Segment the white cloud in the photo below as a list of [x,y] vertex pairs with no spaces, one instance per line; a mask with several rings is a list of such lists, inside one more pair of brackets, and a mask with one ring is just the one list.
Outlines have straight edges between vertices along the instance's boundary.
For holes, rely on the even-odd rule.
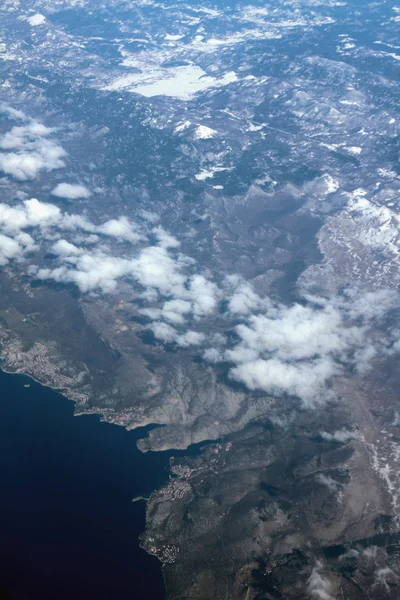
[[128,241],[134,243],[143,238],[135,229],[135,225],[131,223],[127,217],[122,216],[116,219],[112,219],[106,222],[97,228],[98,232],[118,239],[124,241]]
[[317,561],[316,565],[313,569],[310,577],[308,583],[308,590],[310,597],[314,600],[334,600],[333,595],[332,597],[333,587],[331,583],[328,578],[321,573],[323,566],[321,562]]
[[50,204],[41,202],[34,198],[23,202],[25,208],[29,226],[47,226],[59,224],[62,218],[61,211],[57,206]]
[[139,216],[146,221],[151,222],[149,223],[154,223],[159,222],[160,218],[156,213],[144,210],[139,211]]
[[248,314],[256,310],[260,307],[260,299],[257,294],[253,291],[251,287],[247,285],[242,285],[235,293],[231,298],[228,305],[229,311],[233,314]]
[[132,274],[144,288],[152,287],[158,289],[161,293],[172,296],[184,294],[184,286],[186,279],[185,275],[181,271],[181,264],[179,260],[169,254],[165,248],[158,246],[152,246],[144,248],[138,257],[132,261]]
[[397,306],[398,302],[398,296],[395,291],[388,289],[383,289],[371,292],[365,292],[360,294],[358,290],[356,288],[347,290],[343,300],[338,299],[338,304],[344,306],[352,319],[362,318],[370,321],[374,320],[378,321],[384,317],[387,312]]
[[[136,286],[135,293],[148,304],[139,311],[154,321],[150,326],[157,339],[185,347],[205,344],[205,334],[197,330],[200,321],[207,319],[210,330],[206,340],[212,347],[205,350],[204,358],[213,363],[222,361],[231,363],[230,377],[253,390],[260,390],[277,396],[286,395],[297,396],[309,407],[332,397],[331,379],[344,373],[347,365],[357,369],[359,374],[364,374],[379,354],[400,351],[399,333],[397,329],[390,335],[369,335],[398,302],[398,294],[384,290],[362,293],[358,290],[352,290],[330,299],[307,296],[303,302],[287,306],[257,295],[251,284],[236,276],[226,277],[220,289],[208,273],[197,273],[196,261],[179,252],[180,242],[162,227],[153,228],[151,232],[158,242],[153,246],[136,224],[122,216],[97,225],[84,215],[64,213],[58,206],[31,198],[13,206],[0,203],[0,263],[5,265],[11,260],[21,260],[40,243],[55,255],[49,268],[31,267],[29,272],[39,279],[75,284],[82,293],[115,293],[121,279],[127,285]],[[37,124],[31,125],[28,133],[21,133],[21,128],[15,128],[12,136],[2,138],[5,145],[19,144],[18,140],[42,133],[46,140],[49,132]],[[236,341],[229,347],[229,340],[217,333],[224,318],[226,329],[233,314],[243,321],[235,327]],[[133,243],[122,257],[113,240]],[[321,434],[326,439],[345,441],[347,433]],[[227,300],[228,311],[223,315],[218,312],[222,297]],[[192,319],[191,329],[186,325]]]
[[[57,224],[60,229],[68,231],[78,231],[80,230],[84,232],[91,233],[93,238],[93,233],[98,230],[95,225],[86,217],[78,214],[74,214],[62,213],[62,220]],[[89,239],[88,235],[85,239],[86,243]],[[97,240],[99,239],[97,235]]]
[[17,179],[22,181],[35,178],[41,170],[50,171],[65,165],[61,159],[65,154],[63,150],[51,142],[47,142],[46,146],[42,147],[39,152],[25,153],[27,152],[0,154],[0,170],[6,174],[11,175]]
[[[147,317],[150,319],[155,321],[160,320],[161,316],[161,311],[159,308],[145,307],[147,308],[142,308],[137,311],[142,315]],[[150,302],[155,301],[153,302],[157,301],[158,297],[149,297],[148,299],[146,295],[145,299]]]
[[231,378],[244,383],[251,390],[260,389],[272,394],[287,394],[299,396],[307,405],[322,401],[328,397],[327,384],[333,376],[342,372],[341,360],[346,358],[352,348],[357,347],[363,342],[364,328],[345,327],[339,310],[330,305],[317,309],[313,307],[296,304],[289,307],[275,305],[265,314],[249,316],[248,324],[237,325],[236,331],[240,339],[239,343],[233,348],[225,352],[224,358],[237,364],[230,371]]
[[[98,243],[100,241],[100,237],[99,236],[95,234],[91,234],[87,235],[86,233],[78,233],[73,235],[72,240],[75,244],[93,245]],[[84,230],[87,231],[89,230]]]
[[191,303],[185,300],[176,299],[165,302],[162,309],[162,314],[163,318],[172,323],[179,324],[183,324],[185,321],[184,315],[186,315],[191,312],[192,308]]
[[62,216],[60,209],[54,205],[40,202],[38,199],[32,198],[15,207],[11,207],[5,204],[0,204],[0,227],[3,231],[10,232],[17,232],[28,227],[46,227],[58,224],[60,223]]
[[23,253],[21,247],[16,240],[2,234],[0,234],[0,265],[6,265],[10,259],[20,257]]
[[[204,358],[211,362],[228,362],[232,364],[229,374],[231,378],[246,385],[251,390],[260,390],[277,396],[286,395],[298,396],[309,408],[334,396],[329,386],[333,377],[343,374],[347,365],[355,367],[360,374],[365,373],[380,350],[393,353],[397,349],[398,335],[395,331],[395,339],[370,337],[370,329],[398,303],[398,296],[391,292],[367,293],[353,292],[330,299],[308,297],[308,302],[286,306],[258,296],[249,284],[238,278],[232,278],[224,285],[228,298],[229,312],[219,317],[227,319],[232,314],[241,315],[244,321],[235,327],[238,342],[227,349],[227,339],[211,330],[209,340],[214,346],[205,350]],[[176,252],[177,241],[162,228],[155,229],[159,244],[136,249],[132,256],[122,257],[105,243],[88,246],[83,235],[83,245],[79,246],[67,239],[56,239],[55,235],[69,231],[98,232],[105,236],[133,242],[146,240],[127,218],[112,219],[96,226],[83,216],[63,214],[57,206],[30,199],[15,207],[0,204],[0,232],[11,240],[3,239],[3,264],[12,258],[20,258],[35,244],[16,239],[25,227],[37,227],[44,238],[56,240],[51,249],[57,257],[57,266],[30,270],[38,279],[76,284],[81,292],[114,293],[120,280],[140,285],[142,289],[139,295],[149,306],[138,311],[155,321],[150,327],[158,339],[183,346],[198,345],[205,343],[205,335],[195,330],[180,331],[190,317],[196,322],[216,315],[222,295],[221,289],[204,274],[191,274],[196,267],[195,260]],[[338,434],[323,434],[328,439],[345,440]]]
[[[82,215],[63,214],[59,207],[49,203],[43,203],[36,199],[29,199],[14,207],[0,203],[0,231],[2,235],[2,245],[1,258],[3,265],[12,258],[19,259],[28,251],[33,250],[34,242],[32,237],[22,230],[33,227],[32,234],[39,237],[40,241],[53,240],[62,231],[72,231],[81,230],[85,232],[98,231],[108,236],[135,241],[139,238],[129,221],[123,218],[109,221],[97,227]],[[75,283],[82,292],[97,290],[107,293],[115,290],[118,278],[132,274],[133,260],[110,255],[107,248],[97,247],[90,249],[79,247],[64,239],[59,239],[51,248],[52,252],[57,255],[59,264],[55,268],[31,269],[37,278],[45,280],[52,279],[59,282]]]
[[359,438],[359,434],[357,432],[351,431],[344,429],[338,430],[333,433],[332,434],[324,431],[320,432],[322,438],[328,441],[334,441],[340,443],[346,443],[347,441],[354,440]]
[[[298,396],[307,406],[312,406],[317,402],[322,402],[330,396],[326,388],[327,382],[335,375],[340,374],[340,367],[333,361],[328,359],[310,360],[305,363],[296,364],[286,363],[276,359],[257,359],[237,365],[230,370],[230,376],[237,381],[244,383],[251,390],[263,390],[272,395],[288,394]],[[226,355],[230,355],[229,350]]]
[[325,486],[332,492],[336,492],[341,486],[339,482],[338,482],[328,475],[328,476],[322,473],[321,473],[317,475],[317,479],[321,484]]
[[14,126],[10,131],[5,133],[0,139],[0,147],[2,150],[17,149],[21,148],[29,142],[33,142],[37,140],[37,138],[46,137],[53,131],[42,124],[32,120],[28,125],[22,126]]
[[[95,225],[86,216],[66,213],[54,204],[41,202],[33,198],[14,206],[0,203],[0,233],[14,239],[27,228],[33,228],[32,234],[43,242],[56,242],[51,249],[57,257],[58,265],[35,270],[36,277],[45,280],[53,279],[59,282],[75,283],[82,292],[99,291],[106,293],[115,290],[119,279],[124,278],[131,279],[143,287],[142,296],[150,302],[157,301],[159,293],[167,299],[162,310],[163,318],[174,323],[184,323],[184,316],[192,312],[197,316],[205,315],[215,308],[217,288],[202,275],[189,276],[194,267],[195,261],[186,256],[173,252],[179,245],[178,241],[161,227],[155,231],[159,244],[138,249],[133,255],[124,258],[113,248],[107,245],[107,240],[101,241],[97,234],[120,241],[128,241],[132,243],[146,242],[146,238],[130,220],[123,216],[117,219],[111,219],[100,225]],[[4,246],[7,242],[7,256],[11,258],[21,254],[13,244],[4,239]],[[73,233],[72,239],[64,239],[67,232]]]
[[165,323],[161,322],[156,322],[151,324],[150,328],[153,332],[153,333],[156,338],[165,342],[175,342],[177,334],[175,329],[169,325]]
[[[371,328],[392,308],[398,305],[398,295],[390,292],[363,295],[360,291],[328,300],[309,298],[313,303],[297,304],[286,306],[264,299],[247,302],[251,294],[242,294],[243,284],[234,290],[232,297],[238,304],[238,313],[243,315],[248,321],[235,327],[239,340],[233,347],[224,350],[220,348],[209,348],[203,356],[211,362],[227,361],[233,364],[229,374],[235,380],[244,383],[250,390],[261,390],[274,395],[296,395],[309,407],[332,397],[333,393],[330,389],[330,381],[336,376],[344,373],[345,367],[354,366],[361,375],[366,372],[379,352],[395,352],[395,346],[390,347],[391,337],[376,339],[370,336]],[[255,308],[263,312],[259,314],[244,314]]]
[[160,321],[158,321],[151,324],[149,328],[153,331],[154,336],[158,339],[164,342],[171,343],[173,342],[182,347],[195,346],[202,344],[205,338],[204,334],[194,331],[189,330],[183,334],[179,335],[174,327]]
[[205,339],[205,335],[199,332],[190,330],[182,335],[177,336],[176,341],[179,346],[185,347],[193,345],[197,346],[203,343]]
[[[52,227],[65,231],[73,231],[80,230],[91,233],[97,232],[109,237],[116,238],[123,241],[130,241],[134,243],[143,238],[136,230],[136,226],[129,221],[125,216],[118,219],[112,219],[98,226],[94,225],[91,221],[82,215],[63,213],[60,208],[53,204],[41,202],[33,197],[14,207],[4,204],[0,204],[0,228],[6,231],[14,231],[15,232],[28,227],[38,227],[42,229]],[[85,240],[94,243],[100,239],[93,235],[91,239],[86,237]]]
[[[134,280],[144,288],[149,300],[153,292],[158,292],[165,296],[175,297],[176,303],[166,304],[165,311],[169,320],[179,320],[179,314],[184,314],[191,310],[191,304],[182,302],[182,297],[191,296],[191,292],[186,289],[187,276],[182,271],[192,262],[180,255],[176,256],[171,255],[168,250],[160,246],[149,246],[139,250],[135,257],[123,258],[114,254],[113,250],[105,245],[89,248],[79,248],[66,240],[60,240],[53,247],[53,253],[57,254],[60,265],[55,268],[38,269],[36,277],[43,279],[54,279],[59,282],[63,281],[76,284],[81,292],[100,291],[107,293],[116,289],[117,281],[124,277]],[[59,209],[53,205],[38,203],[36,209],[48,218],[42,218],[41,227],[54,225],[58,231],[67,231],[81,228],[85,231],[99,231],[104,235],[135,241],[142,236],[133,231],[133,227],[127,219],[112,220],[96,227],[80,215],[63,215]],[[5,207],[5,217],[2,222],[15,222],[14,214],[18,215],[20,228],[34,224],[32,219],[27,217],[26,205],[33,201],[26,201],[23,206],[16,209]],[[0,227],[2,214],[0,208]]]
[[347,348],[348,344],[353,344],[358,346],[363,334],[359,327],[347,328],[342,327],[342,314],[333,306],[328,305],[320,309],[297,304],[288,307],[277,306],[263,315],[250,316],[249,325],[241,325],[237,326],[237,332],[242,341],[240,347],[254,349],[262,353],[272,353],[280,359],[285,361],[300,360],[307,360],[330,353],[341,353]]
[[[224,283],[225,295],[228,301],[228,313],[219,317],[229,319],[232,314],[241,316],[243,322],[235,327],[237,342],[229,348],[224,337],[217,338],[211,329],[209,340],[214,346],[205,350],[204,357],[211,362],[231,362],[230,377],[244,384],[251,390],[259,390],[276,395],[295,395],[310,407],[331,397],[330,384],[332,378],[344,373],[346,366],[353,366],[361,374],[365,373],[379,352],[392,353],[400,350],[398,330],[391,336],[372,338],[368,333],[399,301],[396,293],[384,291],[363,294],[354,290],[332,299],[308,297],[304,303],[286,306],[258,296],[250,284],[237,277],[227,277]],[[56,205],[29,199],[15,206],[0,204],[1,262],[5,264],[12,259],[20,260],[35,247],[35,237],[42,242],[52,242],[51,251],[56,257],[56,265],[29,270],[36,278],[76,284],[81,292],[114,293],[120,280],[141,286],[140,296],[149,305],[140,311],[156,322],[152,325],[157,338],[184,346],[204,344],[204,334],[194,330],[180,331],[190,317],[196,322],[215,317],[223,292],[206,274],[195,273],[196,261],[176,251],[180,243],[161,227],[154,229],[159,244],[130,250],[131,254],[124,258],[96,234],[122,241],[146,243],[146,238],[126,216],[96,225],[83,215],[63,213]],[[33,227],[32,238],[25,230]],[[65,237],[68,232],[73,233],[71,240]]]
[[60,183],[52,190],[51,194],[54,196],[67,199],[86,199],[90,197],[91,193],[89,189],[85,186],[81,184]]
[[383,567],[376,570],[375,575],[376,579],[376,583],[384,587],[385,591],[387,595],[391,595],[391,588],[398,587],[399,581],[399,577],[391,568],[387,567]]
[[0,113],[4,114],[8,116],[8,118],[22,120],[26,120],[27,116],[23,112],[12,107],[4,103],[0,103]]
[[73,244],[69,242],[64,239],[60,239],[54,244],[51,249],[53,253],[59,256],[71,256],[76,255],[81,253],[81,250]]
[[63,257],[63,263],[58,267],[51,269],[46,268],[38,269],[36,273],[36,278],[44,280],[53,280],[59,282],[76,284],[82,293],[98,290],[103,293],[109,293],[115,291],[118,279],[130,273],[130,261],[126,259],[110,256],[99,250],[89,253],[77,252],[75,249],[71,254],[67,255],[58,254]]
[[12,238],[0,232],[0,265],[4,266],[11,260],[22,260],[25,254],[32,251],[36,248],[33,238],[28,234],[24,232],[20,232]]
[[180,242],[173,236],[166,232],[162,226],[157,227],[152,229],[159,241],[159,245],[165,248],[176,248],[180,247]]
[[254,291],[250,282],[247,282],[236,276],[228,276],[225,280],[225,285],[230,291],[230,299],[228,305],[229,312],[233,314],[243,314],[243,315],[255,312],[263,306],[266,306],[266,299],[262,300]]
[[221,362],[224,360],[224,356],[222,352],[219,349],[215,348],[209,348],[204,351],[203,355],[205,360],[212,363],[216,363]]
[[50,171],[64,166],[63,158],[67,155],[62,147],[48,137],[54,132],[42,124],[35,121],[31,121],[23,126],[14,126],[11,130],[0,137],[0,149],[4,151],[0,153],[0,170],[20,180],[34,179],[42,171]]
[[189,294],[193,300],[193,315],[198,318],[210,315],[216,310],[219,296],[219,290],[215,283],[207,279],[202,275],[195,275],[190,279],[189,290]]

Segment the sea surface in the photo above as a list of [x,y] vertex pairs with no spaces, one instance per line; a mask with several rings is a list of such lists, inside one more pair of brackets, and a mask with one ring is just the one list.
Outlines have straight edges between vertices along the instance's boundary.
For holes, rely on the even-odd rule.
[[143,501],[132,503],[132,497],[149,494],[167,480],[170,453],[141,453],[136,447],[137,438],[144,435],[143,431],[128,432],[121,427],[101,422],[98,416],[73,416],[73,403],[51,389],[43,387],[24,375],[10,375],[0,371],[0,599],[83,600],[160,600],[164,598],[164,586],[159,562],[140,549],[138,537],[145,527],[145,505]]

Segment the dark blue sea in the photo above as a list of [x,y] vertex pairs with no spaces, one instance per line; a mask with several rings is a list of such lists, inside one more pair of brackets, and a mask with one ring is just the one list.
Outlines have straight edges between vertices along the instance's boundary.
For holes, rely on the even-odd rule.
[[138,538],[145,526],[145,502],[132,503],[132,497],[148,494],[168,479],[169,453],[140,453],[136,447],[136,439],[145,432],[128,432],[120,427],[104,423],[96,416],[73,417],[73,404],[55,391],[43,387],[24,376],[0,373],[0,598],[19,599],[64,600],[161,600],[165,596],[160,564],[140,548]]

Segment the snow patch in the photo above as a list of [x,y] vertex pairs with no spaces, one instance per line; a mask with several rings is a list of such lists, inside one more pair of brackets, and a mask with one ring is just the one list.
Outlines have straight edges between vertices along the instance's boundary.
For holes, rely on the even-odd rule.
[[190,127],[191,123],[189,120],[186,120],[186,121],[179,123],[175,128],[175,132],[179,133],[185,130],[189,127]]
[[38,26],[44,24],[46,20],[45,16],[39,13],[37,13],[27,18],[28,23],[32,26]]
[[362,148],[357,146],[351,146],[346,148],[347,150],[347,151],[356,156],[360,155],[362,151]]
[[203,181],[210,178],[213,178],[215,173],[225,171],[230,169],[226,167],[213,167],[210,169],[205,169],[201,171],[195,175],[195,178],[200,181]]
[[196,65],[186,65],[177,67],[165,68],[157,67],[149,72],[133,73],[117,78],[109,85],[102,88],[107,91],[113,91],[124,90],[147,97],[162,96],[172,97],[187,101],[192,99],[200,92],[213,88],[224,86],[230,83],[237,81],[237,75],[233,72],[228,72],[224,76],[217,78],[207,75],[203,69]]
[[196,130],[195,135],[197,139],[209,139],[213,137],[217,132],[213,129],[209,127],[202,125],[200,125]]
[[172,41],[177,41],[183,38],[185,36],[183,35],[178,35],[180,34],[174,35],[170,34],[166,34],[164,38],[165,40]]

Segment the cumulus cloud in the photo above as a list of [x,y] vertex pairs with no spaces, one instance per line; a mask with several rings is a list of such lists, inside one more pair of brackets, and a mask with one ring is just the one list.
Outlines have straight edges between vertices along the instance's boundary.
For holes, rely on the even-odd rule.
[[332,596],[333,588],[332,584],[327,577],[323,575],[322,570],[323,570],[323,566],[321,562],[317,561],[316,565],[313,569],[310,577],[308,581],[308,592],[310,596],[313,600],[334,600],[334,597]]
[[[120,241],[125,241],[136,242],[143,237],[136,230],[136,225],[131,222],[125,217],[109,220],[97,226],[84,216],[76,214],[63,213],[60,208],[53,204],[42,202],[33,198],[13,207],[6,204],[0,204],[0,228],[5,231],[14,232],[30,227],[36,227],[43,229],[52,227],[64,231],[75,231],[79,230],[93,234],[100,233],[108,237],[114,238]],[[99,237],[93,237],[92,243],[98,241]]]
[[176,339],[177,333],[175,329],[171,326],[165,323],[161,322],[156,322],[151,324],[150,328],[153,332],[153,333],[156,338],[165,342],[174,342]]
[[[378,351],[387,348],[388,341],[374,340],[369,335],[372,326],[398,304],[398,295],[392,292],[372,294],[368,293],[366,299],[359,291],[346,296],[324,299],[309,298],[309,302],[288,306],[266,300],[257,303],[259,314],[248,314],[246,322],[234,327],[239,341],[231,348],[208,348],[203,357],[211,362],[227,361],[234,364],[230,370],[230,378],[245,384],[250,390],[261,390],[273,395],[293,395],[299,397],[305,405],[310,407],[333,396],[333,392],[329,389],[332,378],[343,373],[345,366],[352,366],[361,374],[365,373]],[[240,315],[246,316],[249,305],[240,301]],[[232,297],[237,297],[237,288]]]
[[[58,206],[30,198],[15,206],[0,204],[1,262],[6,265],[11,259],[20,260],[34,248],[36,235],[41,242],[53,242],[50,248],[56,263],[44,268],[31,267],[30,273],[39,279],[75,284],[81,292],[114,293],[121,279],[137,288],[137,294],[149,305],[139,310],[153,321],[152,329],[157,339],[185,346],[205,344],[204,334],[195,330],[181,331],[190,318],[196,323],[216,316],[222,297],[227,298],[228,312],[220,317],[229,321],[233,314],[244,321],[235,327],[236,342],[228,348],[226,338],[209,335],[212,347],[205,350],[203,358],[214,363],[222,361],[231,363],[229,374],[231,378],[246,385],[249,390],[260,390],[276,396],[289,395],[298,397],[309,407],[334,396],[329,384],[333,378],[344,373],[345,367],[350,366],[363,374],[380,351],[391,353],[396,351],[399,336],[383,341],[369,336],[370,329],[398,305],[398,296],[393,292],[363,293],[352,291],[331,299],[307,297],[304,302],[288,306],[257,296],[250,284],[236,277],[227,278],[221,290],[206,274],[196,273],[196,261],[180,253],[178,241],[160,226],[152,230],[158,242],[152,245],[135,224],[124,216],[96,225],[83,215],[63,213]],[[134,244],[130,253],[124,256],[106,239]]]
[[230,292],[229,296],[228,309],[231,314],[236,315],[245,315],[256,311],[266,304],[266,300],[259,297],[254,291],[250,282],[243,281],[242,279],[235,275],[231,275],[225,278],[225,284]]
[[333,441],[339,443],[346,443],[347,441],[354,440],[359,438],[358,432],[346,430],[347,429],[336,430],[333,434],[324,431],[320,432],[320,436],[324,439],[328,441]]
[[0,265],[4,266],[8,263],[10,259],[22,258],[24,251],[22,246],[14,239],[0,233]]
[[122,216],[116,219],[112,219],[106,222],[97,228],[98,232],[120,240],[132,242],[133,243],[139,241],[143,237],[135,230],[135,226],[131,223],[127,217]]
[[170,300],[164,303],[161,313],[164,319],[172,323],[179,324],[183,324],[185,321],[185,315],[191,312],[192,308],[192,304],[186,300],[178,299],[173,299],[175,300]]
[[3,231],[16,233],[23,229],[30,227],[47,227],[59,224],[62,218],[61,210],[54,205],[41,202],[34,198],[25,201],[21,204],[15,207],[4,204],[0,204],[0,227]]
[[34,142],[39,138],[45,137],[51,134],[52,130],[42,124],[32,120],[28,125],[22,126],[14,126],[10,131],[5,133],[0,139],[0,147],[2,150],[15,149],[19,149],[25,146],[29,142]]
[[158,319],[162,318],[176,326],[183,325],[188,317],[192,316],[196,320],[210,316],[216,311],[220,296],[220,291],[214,283],[201,274],[189,275],[185,274],[186,267],[193,266],[195,262],[182,255],[172,257],[164,247],[154,246],[142,251],[138,258],[132,261],[133,275],[141,285],[147,289],[152,288],[156,289],[159,294],[172,298],[166,301],[160,309],[141,309],[140,312],[152,319]]
[[[5,265],[12,260],[20,261],[40,244],[51,253],[45,266],[30,265],[28,273],[41,280],[49,280],[76,285],[82,293],[115,293],[121,280],[135,289],[136,297],[148,305],[138,310],[153,321],[149,326],[158,340],[184,347],[205,345],[203,320],[207,319],[210,331],[207,335],[208,348],[204,350],[204,358],[212,363],[225,362],[230,364],[229,376],[252,390],[258,390],[277,396],[291,395],[300,398],[305,406],[311,407],[333,396],[331,381],[350,367],[363,374],[381,351],[387,354],[400,350],[398,329],[392,336],[371,335],[371,331],[398,305],[398,294],[386,291],[362,293],[358,290],[350,290],[334,298],[307,297],[300,303],[285,305],[257,295],[251,284],[238,277],[226,277],[219,288],[208,272],[199,273],[195,260],[181,253],[179,241],[161,226],[153,228],[149,237],[133,222],[123,216],[97,224],[84,215],[64,212],[58,206],[32,198],[15,205],[0,204],[0,264]],[[234,338],[217,333],[221,326],[231,327],[232,316],[241,321],[233,330]],[[320,435],[328,440],[347,441],[349,432],[324,433]],[[116,241],[132,244],[122,254]],[[225,314],[220,313],[221,299],[226,300],[227,310]]]
[[335,375],[340,373],[339,367],[329,360],[323,360],[311,361],[306,364],[292,364],[273,359],[266,360],[259,359],[249,362],[245,362],[231,369],[230,376],[237,381],[244,383],[251,390],[263,390],[273,395],[289,394],[300,397],[306,405],[311,406],[318,402],[326,400],[330,395],[326,387],[327,382]]
[[397,587],[399,583],[399,577],[391,568],[387,567],[382,567],[384,568],[377,569],[375,573],[376,580],[376,584],[381,585],[385,590],[388,595],[391,594],[391,589],[395,586]]
[[[58,282],[73,283],[84,293],[94,291],[108,293],[116,289],[118,281],[122,278],[135,282],[143,288],[142,297],[152,303],[164,296],[164,303],[158,312],[153,310],[151,318],[166,320],[174,324],[184,324],[186,314],[192,313],[196,318],[210,314],[217,306],[218,287],[201,274],[190,275],[196,262],[185,255],[175,252],[179,245],[176,239],[162,228],[157,228],[155,232],[159,244],[142,247],[125,258],[106,241],[100,240],[99,236],[121,242],[128,242],[135,245],[139,242],[149,243],[145,235],[139,231],[137,225],[124,216],[96,225],[83,215],[66,213],[54,204],[42,202],[33,198],[13,206],[0,203],[0,232],[8,238],[3,240],[3,262],[22,256],[25,250],[12,242],[28,228],[34,229],[32,233],[43,242],[56,241],[50,249],[59,264],[44,268],[30,269],[30,273],[43,280],[54,280]],[[63,238],[66,233],[73,234],[72,240]],[[182,338],[182,343],[187,343],[186,338]]]
[[260,389],[272,394],[285,394],[296,395],[309,405],[326,398],[327,394],[326,384],[334,376],[341,372],[341,361],[354,347],[358,347],[363,341],[363,329],[355,327],[344,327],[340,310],[328,305],[318,308],[296,304],[288,307],[276,305],[265,314],[249,316],[248,324],[237,325],[236,330],[240,340],[234,348],[225,352],[225,359],[237,364],[230,371],[231,378],[244,383],[250,390]]
[[220,296],[220,292],[216,284],[208,279],[203,275],[197,274],[189,276],[182,271],[194,262],[181,254],[176,258],[171,256],[164,247],[155,246],[144,249],[136,260],[132,262],[133,274],[142,286],[155,288],[163,295],[171,296],[172,299],[164,303],[163,307],[157,316],[161,315],[167,320],[175,324],[182,324],[185,320],[184,315],[192,314],[196,320],[212,315],[216,310]]
[[363,554],[367,559],[368,561],[375,560],[378,554],[378,547],[374,545],[372,545],[367,547],[363,550]]
[[76,255],[81,253],[80,249],[73,244],[67,241],[68,240],[61,239],[54,244],[51,249],[53,253],[59,256],[71,256]]
[[204,334],[194,331],[189,330],[183,334],[178,334],[175,328],[163,322],[158,321],[151,324],[150,328],[156,338],[164,342],[172,343],[173,342],[182,347],[195,346],[202,344],[205,338]]
[[143,249],[137,258],[132,261],[132,273],[137,281],[145,288],[155,288],[165,295],[180,296],[184,293],[186,277],[182,272],[182,268],[186,261],[182,258],[172,256],[166,248],[158,246],[150,246]]
[[362,337],[362,330],[356,327],[346,328],[342,327],[342,314],[333,306],[327,305],[322,308],[295,304],[291,306],[276,305],[264,315],[256,315],[251,317],[248,325],[239,325],[236,329],[242,343],[236,350],[236,355],[242,350],[252,349],[260,353],[272,353],[283,361],[294,361],[308,360],[331,353],[342,353],[348,345],[354,343],[357,347]]
[[219,349],[215,348],[209,348],[204,351],[204,359],[208,361],[208,362],[215,363],[221,362],[224,360],[223,355],[223,354]]
[[109,293],[115,291],[118,279],[129,273],[130,269],[130,261],[112,256],[106,254],[100,250],[90,253],[75,250],[68,255],[62,255],[64,264],[52,269],[46,268],[38,269],[35,274],[37,279],[46,280],[52,280],[63,283],[74,283],[84,293],[95,290],[98,290],[104,293]]
[[202,333],[190,330],[185,333],[181,335],[177,336],[176,340],[177,344],[183,347],[192,346],[192,345],[197,346],[203,343],[205,339],[205,335]]
[[[83,216],[63,213],[57,206],[34,199],[29,199],[14,207],[0,203],[1,261],[4,265],[11,259],[21,259],[26,253],[34,248],[34,239],[23,229],[32,228],[32,235],[37,235],[41,242],[52,239],[62,231],[74,231],[81,230],[85,232],[98,231],[107,236],[124,240],[136,241],[137,236],[133,231],[133,226],[126,220],[111,220],[97,227]],[[108,251],[98,246],[88,251],[86,247],[79,247],[64,239],[59,239],[51,248],[52,253],[56,255],[59,263],[55,268],[31,268],[30,273],[43,280],[51,279],[60,282],[76,284],[82,292],[97,290],[107,293],[115,290],[118,279],[132,272],[132,265],[130,260],[110,255]]]
[[317,475],[317,481],[326,487],[332,492],[336,492],[337,490],[341,488],[341,484],[335,480],[333,478],[322,473],[321,473]]
[[171,235],[167,232],[165,230],[162,226],[159,226],[155,228],[154,227],[153,232],[157,237],[159,241],[159,245],[165,248],[176,248],[180,247],[180,243],[175,237]]
[[21,126],[15,126],[9,131],[0,137],[0,170],[9,175],[19,180],[35,179],[41,171],[50,171],[64,166],[63,157],[65,159],[66,153],[60,145],[50,138],[53,130],[46,127],[42,124],[32,120],[28,124]]
[[146,221],[150,223],[155,223],[159,221],[160,219],[159,215],[156,214],[156,213],[144,210],[139,211],[139,216]]
[[86,199],[90,197],[91,193],[89,189],[85,186],[81,184],[60,183],[52,190],[51,194],[56,197],[74,200],[75,199]]
[[216,284],[209,280],[203,275],[195,275],[190,279],[188,294],[193,300],[193,313],[196,319],[198,318],[210,315],[216,310],[220,293]]
[[12,107],[5,103],[0,103],[0,113],[5,115],[9,118],[11,119],[22,120],[27,120],[27,116],[23,112]]
[[33,238],[28,233],[20,231],[11,237],[4,233],[0,233],[0,265],[3,266],[8,264],[10,260],[14,260],[21,261],[27,253],[31,252],[37,248]]
[[338,306],[345,308],[350,318],[355,319],[360,319],[371,321],[379,321],[391,310],[398,305],[398,294],[394,290],[384,289],[360,293],[357,288],[349,288],[344,295],[336,300]]
[[[36,199],[29,199],[14,207],[0,203],[0,231],[4,235],[2,259],[3,263],[12,258],[21,257],[27,249],[14,242],[28,228],[33,228],[33,233],[43,242],[55,241],[49,249],[58,263],[42,268],[31,266],[29,273],[39,279],[75,284],[82,293],[92,292],[109,293],[116,291],[119,280],[124,279],[128,282],[139,284],[143,290],[141,297],[151,303],[164,300],[161,307],[149,307],[147,314],[151,319],[167,321],[174,325],[182,325],[189,314],[206,315],[216,306],[216,286],[201,275],[192,275],[186,271],[195,265],[195,261],[183,255],[170,252],[177,246],[167,232],[159,230],[159,244],[140,248],[127,257],[122,257],[115,248],[100,241],[97,234],[116,240],[135,243],[139,241],[146,242],[145,236],[138,232],[136,226],[125,217],[110,220],[97,226],[82,215],[64,213],[55,205],[41,202]],[[192,345],[200,343],[202,336],[193,334],[177,334],[175,341],[182,345]],[[73,233],[72,240],[59,236],[68,232]],[[80,231],[90,235],[75,234]]]

